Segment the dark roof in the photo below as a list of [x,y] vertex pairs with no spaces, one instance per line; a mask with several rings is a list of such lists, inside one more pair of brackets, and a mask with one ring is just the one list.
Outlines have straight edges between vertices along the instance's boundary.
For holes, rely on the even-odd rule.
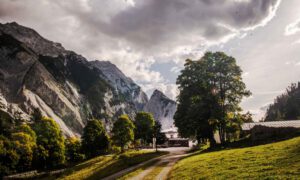
[[274,121],[264,122],[260,122],[246,123],[242,124],[242,130],[246,130],[244,131],[250,130],[255,126],[259,125],[269,127],[289,127],[300,128],[300,120],[290,120],[286,121]]

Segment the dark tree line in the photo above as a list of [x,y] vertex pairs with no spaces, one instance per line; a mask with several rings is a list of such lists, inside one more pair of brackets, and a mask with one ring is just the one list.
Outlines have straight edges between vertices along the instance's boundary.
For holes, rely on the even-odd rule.
[[281,95],[280,95],[275,99],[274,103],[269,106],[266,112],[265,121],[269,121],[290,120],[295,120],[300,118],[300,82],[291,84],[286,90],[286,92]]

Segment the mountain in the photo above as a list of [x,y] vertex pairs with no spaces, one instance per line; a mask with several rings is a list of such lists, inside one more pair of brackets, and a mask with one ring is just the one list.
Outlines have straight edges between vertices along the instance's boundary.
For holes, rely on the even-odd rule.
[[148,103],[145,105],[144,110],[144,111],[152,113],[155,119],[156,120],[160,121],[162,125],[162,129],[169,129],[169,128],[174,126],[174,122],[173,117],[176,111],[177,106],[176,102],[172,100],[166,96],[160,91],[159,90],[155,90],[152,95]]
[[44,115],[51,117],[59,124],[65,135],[70,136],[80,135],[84,126],[89,118],[94,118],[103,119],[108,129],[111,127],[112,120],[121,114],[125,113],[133,117],[136,112],[144,107],[148,100],[146,94],[131,79],[127,77],[114,65],[108,62],[98,61],[89,61],[82,56],[71,51],[64,49],[61,44],[50,41],[44,38],[32,29],[25,27],[14,22],[12,23],[0,24],[0,109],[5,111],[12,115],[21,114],[23,118],[28,120],[30,115],[35,108],[39,108]]
[[143,110],[144,106],[148,102],[148,98],[146,94],[142,91],[140,86],[139,86],[130,78],[125,75],[121,70],[117,68],[117,66],[108,61],[97,61],[97,60],[90,63],[101,71],[102,71],[104,75],[104,79],[113,87],[114,87],[115,93],[119,96],[125,101],[133,102],[135,107],[139,111]]

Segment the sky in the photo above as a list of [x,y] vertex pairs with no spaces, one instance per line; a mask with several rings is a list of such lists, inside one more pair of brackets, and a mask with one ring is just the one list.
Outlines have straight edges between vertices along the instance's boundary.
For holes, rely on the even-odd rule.
[[63,0],[0,0],[0,22],[5,23],[14,21],[20,24],[34,29],[47,39],[60,43],[67,49],[72,50],[84,56],[89,60],[108,60],[115,64],[128,76],[138,83],[149,96],[155,88],[163,91],[167,96],[175,100],[178,93],[176,82],[186,58],[199,60],[205,51],[222,51],[236,58],[238,65],[243,69],[243,79],[248,89],[252,92],[252,96],[243,100],[242,105],[244,111],[249,111],[254,114],[254,118],[258,120],[262,117],[267,106],[292,83],[300,80],[300,19],[300,0],[294,0],[188,0]]

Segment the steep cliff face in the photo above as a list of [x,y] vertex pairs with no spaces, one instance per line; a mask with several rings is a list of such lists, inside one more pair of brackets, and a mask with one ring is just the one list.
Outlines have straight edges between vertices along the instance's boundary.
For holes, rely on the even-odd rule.
[[115,94],[120,98],[118,99],[122,102],[128,102],[133,103],[134,106],[137,111],[141,111],[144,107],[147,102],[148,102],[148,98],[146,94],[141,90],[141,87],[136,84],[132,79],[128,77],[119,69],[113,64],[111,62],[107,61],[92,61],[93,66],[97,68],[102,71],[104,75],[104,79],[113,87]]
[[162,125],[162,129],[168,129],[173,126],[174,126],[174,122],[173,117],[176,111],[177,106],[176,102],[170,99],[166,96],[160,91],[159,90],[155,90],[152,95],[149,101],[144,108],[144,111],[152,113],[155,119],[156,120],[160,121]]
[[127,77],[113,65],[107,62],[106,63],[90,62],[83,57],[71,51],[65,50],[59,43],[55,43],[45,39],[33,30],[19,25],[16,23],[9,23],[5,24],[0,24],[0,95],[1,109],[12,114],[20,111],[25,119],[29,119],[30,114],[34,108],[39,108],[44,115],[51,117],[59,124],[65,134],[68,136],[80,135],[85,124],[88,118],[95,118],[104,119],[108,129],[111,125],[111,120],[122,113],[126,113],[133,116],[136,111],[141,109],[147,101],[147,97],[135,83]]

